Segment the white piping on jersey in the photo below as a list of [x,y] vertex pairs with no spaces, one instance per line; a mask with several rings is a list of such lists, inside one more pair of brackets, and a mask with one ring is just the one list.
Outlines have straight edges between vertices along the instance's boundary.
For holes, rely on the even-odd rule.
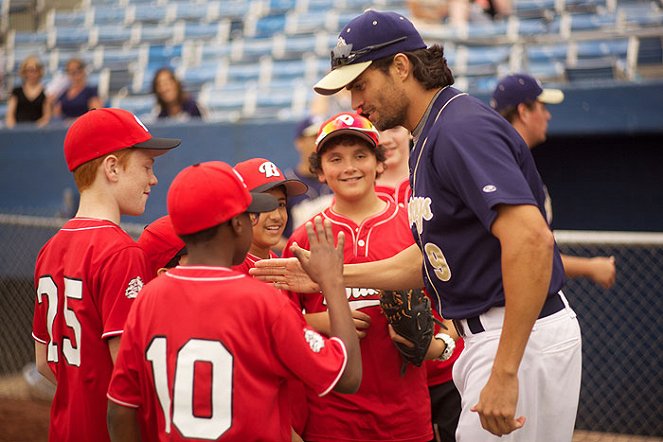
[[[237,274],[226,276],[204,277],[195,277],[187,276],[175,275],[170,272],[166,272],[165,275],[174,279],[192,281],[198,281],[202,282],[207,281],[226,281],[237,280],[248,276],[244,274]],[[210,270],[226,272],[231,272],[231,269],[225,267],[203,266],[177,266],[176,269],[206,270]]]
[[[359,256],[358,249],[357,238],[367,222],[386,213],[390,205],[388,201],[385,207],[382,211],[369,217],[361,222],[358,227],[357,233],[356,235],[354,230],[349,224],[333,219],[325,211],[321,212],[323,216],[331,222],[340,226],[345,226],[352,236],[353,252],[354,256]],[[395,218],[397,213],[400,208],[397,204],[394,203],[395,208],[390,216],[386,219],[375,223],[367,232],[365,244],[365,253],[361,256],[368,256],[370,237],[373,229]],[[336,212],[330,207],[328,210],[338,217],[347,218],[346,216]]]
[[77,227],[75,228],[62,228],[59,230],[63,231],[72,232],[89,230],[100,229],[109,228],[122,230],[121,228],[115,225],[103,225],[101,226]]
[[336,337],[333,337],[329,340],[337,341],[340,345],[342,349],[343,355],[343,363],[336,377],[326,390],[319,394],[319,397],[322,397],[328,394],[336,385],[342,376],[346,367],[348,357],[346,348],[344,342],[340,339]]
[[357,310],[368,307],[379,306],[380,302],[378,298],[373,300],[348,300],[349,305],[351,310]]
[[[411,193],[412,191],[411,198],[415,195],[417,173],[421,157],[427,143],[428,135],[423,141],[413,172],[413,179]],[[437,122],[442,113],[449,104],[457,98],[468,95],[467,93],[460,93],[450,98],[441,108],[435,118],[433,125]],[[421,250],[423,257],[423,268],[429,281],[433,281],[430,277],[426,263],[427,258],[424,253],[424,250]],[[440,310],[441,302],[441,297],[435,285],[431,283],[433,289],[437,298],[438,311]],[[425,246],[422,241],[420,229],[415,229],[417,233],[420,245]]]
[[137,405],[121,401],[113,397],[108,393],[107,394],[107,398],[116,403],[123,406],[131,408],[139,408],[139,405]]

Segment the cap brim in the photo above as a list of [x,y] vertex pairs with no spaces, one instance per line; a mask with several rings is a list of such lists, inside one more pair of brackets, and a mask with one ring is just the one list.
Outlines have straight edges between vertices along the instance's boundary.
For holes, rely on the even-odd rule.
[[369,136],[361,131],[347,128],[348,129],[339,129],[328,135],[319,142],[316,147],[316,152],[320,152],[323,147],[331,140],[341,135],[347,134],[355,136],[363,139],[367,141],[373,148],[377,147],[373,139]]
[[172,138],[162,138],[152,137],[152,138],[143,142],[135,144],[131,147],[136,148],[145,149],[160,150],[168,150],[176,147],[181,144],[181,140]]
[[289,197],[301,195],[307,192],[308,186],[304,183],[300,181],[296,180],[290,180],[288,179],[283,181],[267,183],[252,189],[252,192],[259,193],[264,192],[273,188],[280,186],[284,186],[286,189],[286,195]]
[[341,66],[333,70],[314,85],[315,92],[322,95],[332,95],[340,91],[360,75],[371,65],[372,61],[367,61],[358,63]]
[[278,200],[272,196],[268,194],[262,193],[250,192],[252,199],[251,204],[247,207],[246,212],[255,213],[270,212],[278,208],[279,204]]
[[561,103],[564,99],[564,94],[561,90],[557,89],[543,89],[542,93],[537,97],[537,100],[543,103],[550,104],[557,104]]

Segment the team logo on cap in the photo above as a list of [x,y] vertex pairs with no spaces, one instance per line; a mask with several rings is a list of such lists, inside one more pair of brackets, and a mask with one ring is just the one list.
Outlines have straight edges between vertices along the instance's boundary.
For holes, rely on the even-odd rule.
[[135,299],[142,288],[143,288],[144,284],[140,276],[138,276],[131,280],[128,285],[125,291],[125,296],[130,299]]
[[323,349],[325,344],[322,336],[313,330],[308,328],[304,330],[304,337],[313,352],[318,353]]
[[264,174],[266,178],[277,177],[281,176],[281,175],[277,167],[274,163],[270,162],[264,162],[258,167],[258,171]]
[[347,44],[343,37],[338,37],[336,47],[332,49],[332,54],[333,58],[342,59],[348,58],[352,50],[352,44]]

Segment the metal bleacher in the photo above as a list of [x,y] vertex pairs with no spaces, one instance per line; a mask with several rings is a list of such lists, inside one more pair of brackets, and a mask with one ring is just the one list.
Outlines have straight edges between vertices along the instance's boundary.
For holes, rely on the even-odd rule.
[[[38,54],[47,67],[47,78],[61,71],[68,58],[76,56],[85,60],[109,104],[126,106],[144,115],[154,100],[151,96],[151,83],[154,72],[165,65],[173,68],[186,86],[208,109],[211,120],[263,118],[296,118],[304,114],[312,98],[311,85],[329,69],[328,55],[342,25],[368,7],[407,12],[406,0],[85,0],[73,10],[50,9],[37,31],[5,30],[4,48],[5,92],[18,80],[16,72],[20,61],[29,54]],[[499,76],[516,71],[528,71],[545,81],[560,83],[597,80],[636,82],[652,76],[663,77],[663,11],[659,0],[513,0],[511,16],[493,21],[487,20],[460,25],[416,23],[426,42],[444,44],[445,54],[460,87],[476,93],[490,91]],[[6,23],[9,0],[2,0],[2,23]]]

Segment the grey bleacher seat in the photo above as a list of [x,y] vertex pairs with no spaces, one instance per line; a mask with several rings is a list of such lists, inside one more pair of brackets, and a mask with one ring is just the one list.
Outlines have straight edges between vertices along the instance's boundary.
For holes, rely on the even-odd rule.
[[126,8],[116,6],[116,3],[97,5],[90,9],[91,21],[93,25],[108,26],[108,25],[117,26],[123,25],[125,23],[126,15]]
[[119,92],[127,93],[131,88],[133,81],[133,73],[130,69],[115,68],[117,69],[103,68],[100,74],[100,77],[103,81],[106,94],[115,94]]

